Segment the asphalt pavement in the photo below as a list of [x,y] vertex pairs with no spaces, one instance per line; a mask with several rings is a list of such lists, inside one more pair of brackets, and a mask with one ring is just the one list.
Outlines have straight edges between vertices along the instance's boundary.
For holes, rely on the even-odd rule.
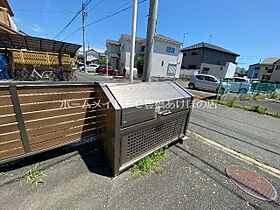
[[212,105],[211,110],[203,105],[203,109],[195,106],[191,115],[189,127],[190,130],[216,142],[261,161],[264,163],[274,167],[280,170],[280,141],[279,137],[280,131],[280,119],[275,118],[250,112],[232,108],[220,105],[216,105],[216,110]]
[[280,113],[280,100],[272,99],[269,99],[265,100],[255,100],[241,101],[237,101],[234,103],[244,106],[249,106],[249,107],[253,105],[260,105],[261,107],[265,107],[269,110],[266,110],[270,113]]
[[[110,177],[110,172],[101,154],[92,143],[78,146],[62,154],[62,149],[45,153],[46,160],[41,160],[43,154],[24,160],[24,166],[6,172],[9,176],[0,175],[0,191],[1,209],[69,209],[174,209],[279,209],[279,203],[275,203],[259,200],[240,190],[227,176],[225,172],[226,167],[231,164],[238,164],[247,167],[268,179],[279,192],[280,180],[252,166],[194,138],[190,138],[184,145],[177,144],[169,148],[164,159],[156,164],[164,170],[161,174],[147,173],[141,178],[135,178],[129,170],[121,174],[113,181]],[[41,161],[40,167],[46,175],[43,179],[47,182],[32,189],[24,180],[21,185],[19,181],[11,182],[25,173],[32,166],[27,164],[30,160],[34,162]]]

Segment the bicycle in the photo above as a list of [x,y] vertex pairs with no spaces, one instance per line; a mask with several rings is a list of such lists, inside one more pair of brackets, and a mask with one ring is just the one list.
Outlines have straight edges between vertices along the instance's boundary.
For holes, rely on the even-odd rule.
[[54,81],[56,79],[56,75],[52,72],[54,71],[43,71],[42,76],[37,70],[36,72],[36,67],[40,65],[33,65],[33,70],[29,77],[29,80],[34,81],[42,79],[50,80]]

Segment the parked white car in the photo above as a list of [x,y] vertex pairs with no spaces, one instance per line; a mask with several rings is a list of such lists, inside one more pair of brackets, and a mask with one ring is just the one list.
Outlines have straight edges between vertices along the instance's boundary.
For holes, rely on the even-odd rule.
[[[95,64],[90,64],[88,65],[87,66],[87,72],[92,73],[92,72],[96,72],[96,69],[101,65]],[[81,70],[82,72],[86,69],[84,69],[84,65],[83,64],[80,68],[80,72]]]
[[[189,86],[189,88],[193,89],[197,88],[198,89],[210,90],[211,91],[217,92],[219,88],[220,82],[221,82],[220,79],[216,78],[215,76],[203,74],[195,74],[197,75],[193,75],[190,79]],[[227,87],[228,90],[230,87],[230,83],[228,86],[226,82],[223,82],[222,85],[220,92],[225,92]]]
[[230,91],[232,92],[236,92],[245,94],[246,93],[250,90],[251,84],[250,80],[246,78],[238,77],[233,77],[233,79],[230,79],[229,83],[230,85]]

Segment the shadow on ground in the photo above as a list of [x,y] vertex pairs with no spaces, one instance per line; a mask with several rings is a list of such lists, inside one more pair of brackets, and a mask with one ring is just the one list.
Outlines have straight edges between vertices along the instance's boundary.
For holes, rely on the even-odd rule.
[[112,174],[110,170],[98,145],[97,141],[88,141],[88,140],[84,143],[82,139],[81,142],[72,144],[54,149],[34,155],[13,161],[0,165],[0,172],[7,172],[11,171],[43,162],[48,161],[51,163],[46,164],[41,167],[41,170],[46,170],[44,169],[50,168],[59,163],[70,159],[75,156],[80,155],[82,159],[86,165],[89,171],[96,174],[108,177],[112,177]]

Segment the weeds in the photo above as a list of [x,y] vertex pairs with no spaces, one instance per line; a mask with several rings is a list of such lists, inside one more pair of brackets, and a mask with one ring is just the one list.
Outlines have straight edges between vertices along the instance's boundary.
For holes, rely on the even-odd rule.
[[29,169],[23,177],[23,178],[20,179],[20,181],[21,185],[23,180],[24,182],[26,179],[26,183],[31,185],[33,189],[34,184],[36,189],[39,183],[43,183],[46,184],[46,182],[41,178],[39,177],[43,176],[47,176],[46,175],[42,173],[42,172],[39,168],[39,163],[37,163],[34,167]]
[[8,176],[8,174],[4,172],[1,172],[1,175]]
[[167,150],[168,146],[166,145],[165,147],[160,149],[161,150],[156,151],[150,155],[142,159],[135,164],[134,165],[132,171],[133,176],[138,177],[142,176],[145,172],[149,172],[162,173],[162,170],[155,166],[155,163],[165,157],[165,151]]
[[277,92],[273,92],[273,93],[268,94],[268,98],[275,99],[276,99],[280,98],[280,96]]
[[280,113],[274,113],[273,116],[277,118],[280,118]]
[[268,113],[267,112],[268,108],[264,107],[262,107],[259,105],[252,105],[251,108],[250,112],[251,111],[256,112],[262,114]]
[[235,98],[232,98],[228,100],[227,105],[227,106],[232,107],[234,106],[235,102]]

